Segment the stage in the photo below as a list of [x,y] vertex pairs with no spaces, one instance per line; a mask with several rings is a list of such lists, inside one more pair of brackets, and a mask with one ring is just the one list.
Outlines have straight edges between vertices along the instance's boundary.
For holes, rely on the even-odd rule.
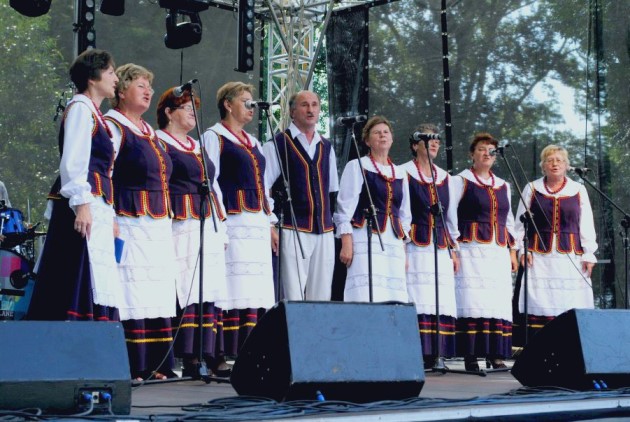
[[[309,401],[278,403],[268,399],[238,396],[230,384],[213,382],[208,385],[202,381],[152,382],[132,387],[132,405],[131,416],[141,420],[150,418],[160,420],[190,419],[205,420],[303,420],[410,421],[455,420],[579,420],[630,417],[630,390],[587,392],[577,392],[559,389],[525,388],[508,372],[489,373],[485,376],[449,373],[427,372],[424,385],[419,397],[413,399],[362,404],[353,404],[341,402]],[[446,365],[451,369],[463,370],[463,360],[446,360]],[[513,361],[508,361],[508,366],[512,366]]]

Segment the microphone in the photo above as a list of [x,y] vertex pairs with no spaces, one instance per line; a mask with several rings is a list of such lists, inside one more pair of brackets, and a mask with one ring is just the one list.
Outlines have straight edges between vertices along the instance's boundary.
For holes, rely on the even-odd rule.
[[177,87],[173,89],[173,93],[175,97],[179,98],[180,97],[185,93],[183,92],[189,91],[192,89],[192,85],[197,82],[198,82],[198,79],[191,79],[191,80],[182,85]]
[[490,150],[489,154],[490,156],[494,156],[498,155],[503,154],[504,148],[506,147],[500,146],[499,146],[495,149]]
[[576,174],[581,177],[582,176],[586,174],[586,173],[590,171],[590,169],[586,167],[575,167],[569,166],[568,169]]
[[365,115],[355,115],[357,116],[338,117],[336,121],[337,126],[338,125],[351,125],[351,124],[363,122],[367,120],[367,116]]
[[245,103],[245,107],[250,110],[254,108],[264,109],[268,109],[273,105],[279,105],[279,103],[277,102],[267,102],[261,101],[247,100]]
[[429,133],[415,132],[411,135],[411,139],[415,142],[425,141],[432,140],[439,140],[441,139],[438,133]]

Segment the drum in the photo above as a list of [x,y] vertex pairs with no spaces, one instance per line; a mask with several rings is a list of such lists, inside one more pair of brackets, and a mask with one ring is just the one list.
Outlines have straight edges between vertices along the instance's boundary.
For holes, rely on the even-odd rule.
[[29,261],[13,251],[4,249],[0,249],[0,320],[20,320],[24,318],[28,310],[32,296],[35,280]]
[[27,229],[23,222],[22,212],[17,209],[11,208],[5,208],[0,211],[0,222],[1,234],[6,238],[2,243],[2,247],[7,248],[12,248],[24,242],[27,237]]

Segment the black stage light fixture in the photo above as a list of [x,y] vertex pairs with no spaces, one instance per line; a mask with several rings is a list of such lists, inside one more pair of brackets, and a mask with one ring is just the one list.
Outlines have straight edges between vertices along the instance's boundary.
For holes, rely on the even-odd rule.
[[[164,39],[166,47],[172,49],[182,49],[197,44],[201,41],[202,31],[202,23],[198,13],[179,13],[175,10],[170,10],[166,18],[166,33]],[[183,21],[178,23],[178,19],[179,15],[188,17],[189,21]]]
[[30,17],[36,17],[44,15],[49,11],[52,0],[10,0],[10,6],[22,15]]
[[125,0],[102,0],[101,2],[100,9],[101,13],[108,15],[115,16],[122,16],[125,11]]
[[160,7],[166,9],[171,10],[175,10],[181,12],[193,13],[197,13],[208,9],[210,5],[210,0],[159,0]]
[[237,65],[235,70],[239,72],[245,72],[253,70],[254,66],[254,35],[255,23],[254,0],[239,0],[238,18],[237,27]]

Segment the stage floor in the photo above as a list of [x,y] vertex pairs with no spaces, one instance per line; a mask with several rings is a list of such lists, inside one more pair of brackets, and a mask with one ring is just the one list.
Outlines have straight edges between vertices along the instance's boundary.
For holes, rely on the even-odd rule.
[[[584,392],[573,392],[556,390],[526,389],[508,372],[489,373],[485,376],[451,373],[427,372],[424,385],[419,398],[395,402],[391,401],[361,405],[337,402],[322,402],[276,403],[270,400],[239,397],[230,384],[213,382],[208,385],[202,381],[152,382],[132,387],[132,415],[141,420],[155,415],[161,420],[185,419],[190,418],[201,420],[275,420],[298,419],[302,420],[411,421],[454,420],[576,420],[620,418],[630,417],[630,391]],[[446,365],[451,369],[463,370],[463,360],[446,360]],[[514,362],[507,361],[509,367]]]

